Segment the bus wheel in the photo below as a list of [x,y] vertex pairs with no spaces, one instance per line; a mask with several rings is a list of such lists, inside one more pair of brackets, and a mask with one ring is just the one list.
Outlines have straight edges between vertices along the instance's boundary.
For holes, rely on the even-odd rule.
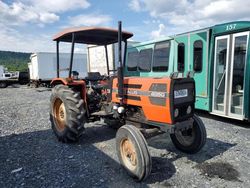
[[7,86],[8,85],[4,82],[0,82],[0,88],[6,88]]
[[152,162],[151,161],[151,157],[149,153],[146,141],[141,132],[135,127],[131,125],[125,125],[118,129],[116,136],[116,148],[119,160],[121,164],[126,170],[129,174],[131,176],[135,178],[139,181],[140,181],[147,178],[151,171]]
[[84,130],[84,123],[86,122],[85,113],[86,112],[84,108],[83,101],[80,96],[80,93],[75,91],[67,86],[63,85],[56,85],[52,90],[52,92],[50,100],[50,119],[52,127],[53,130],[59,141],[66,142],[73,142],[78,141],[79,138],[82,134]]
[[176,148],[183,152],[187,153],[192,154],[196,153],[201,150],[201,149],[204,145],[206,142],[206,140],[207,136],[205,127],[202,121],[198,116],[194,115],[193,118],[194,122],[193,123],[193,127],[187,130],[182,131],[180,130],[176,130],[174,134],[170,134],[171,139]]

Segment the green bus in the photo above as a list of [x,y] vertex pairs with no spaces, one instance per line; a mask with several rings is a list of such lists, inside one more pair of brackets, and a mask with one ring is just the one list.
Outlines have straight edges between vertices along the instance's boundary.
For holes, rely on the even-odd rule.
[[249,41],[250,21],[237,21],[235,22],[225,23],[202,29],[172,36],[161,39],[147,42],[139,43],[131,47],[127,48],[127,52],[125,64],[125,76],[135,76],[156,77],[178,75],[178,77],[186,76],[192,72],[196,85],[196,101],[195,108],[207,111],[213,114],[234,119],[245,120],[250,120],[250,46]]

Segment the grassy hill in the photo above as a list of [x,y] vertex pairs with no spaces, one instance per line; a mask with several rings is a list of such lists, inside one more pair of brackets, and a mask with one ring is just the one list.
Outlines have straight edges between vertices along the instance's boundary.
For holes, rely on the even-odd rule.
[[31,54],[31,53],[12,52],[10,51],[0,51],[0,65],[4,65],[3,66],[8,68],[9,71],[26,71],[28,69],[28,65],[27,64],[30,60],[29,58]]

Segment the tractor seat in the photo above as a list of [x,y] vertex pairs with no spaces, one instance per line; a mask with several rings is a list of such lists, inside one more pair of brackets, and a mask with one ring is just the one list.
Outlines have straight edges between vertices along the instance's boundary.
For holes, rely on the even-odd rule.
[[88,72],[88,76],[84,78],[86,79],[84,80],[91,81],[98,81],[103,79],[103,78],[100,73],[101,72]]

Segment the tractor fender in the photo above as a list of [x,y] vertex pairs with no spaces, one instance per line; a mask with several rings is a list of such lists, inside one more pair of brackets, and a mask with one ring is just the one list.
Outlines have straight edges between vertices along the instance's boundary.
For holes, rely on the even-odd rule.
[[62,78],[55,78],[51,81],[50,85],[53,87],[59,84],[66,85],[68,85],[68,81],[66,79]]
[[[87,94],[86,96],[87,91],[86,86],[86,82],[83,80],[74,80],[71,78],[55,78],[50,82],[52,83],[50,83],[52,87],[53,87],[59,84],[66,85],[72,88],[76,88],[81,93],[81,97],[84,101],[84,103],[86,106],[87,107]],[[85,108],[87,109],[89,108]]]

